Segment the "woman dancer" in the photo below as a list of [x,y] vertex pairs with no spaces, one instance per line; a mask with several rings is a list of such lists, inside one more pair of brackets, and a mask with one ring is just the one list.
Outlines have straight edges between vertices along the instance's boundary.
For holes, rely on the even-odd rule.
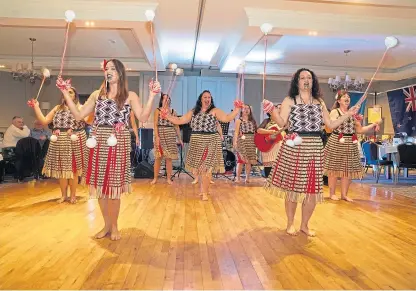
[[251,171],[251,166],[257,164],[257,157],[256,148],[254,142],[254,134],[256,130],[257,126],[255,119],[253,118],[252,111],[250,105],[244,104],[240,117],[235,124],[235,131],[233,139],[233,145],[237,152],[237,165],[236,182],[240,182],[240,178],[242,171],[243,165],[245,165],[245,176],[246,174],[245,182],[249,184],[249,178]]
[[111,232],[111,240],[117,240],[121,238],[118,228],[118,219],[120,207],[120,198],[123,193],[131,193],[130,155],[131,143],[131,136],[127,127],[131,110],[140,121],[147,121],[151,112],[151,108],[155,94],[161,89],[158,82],[150,83],[150,93],[145,108],[141,109],[139,98],[134,92],[128,91],[126,73],[124,65],[118,59],[113,59],[105,63],[105,78],[107,85],[91,94],[84,106],[79,110],[66,90],[62,90],[70,110],[77,120],[83,119],[95,110],[95,115],[92,136],[87,143],[90,148],[87,172],[83,176],[83,182],[89,185],[90,195],[98,198],[100,207],[105,223],[104,228],[96,234],[95,238],[102,238]]
[[[278,153],[281,147],[282,141],[280,141],[275,143],[271,149],[267,152],[262,152],[261,155],[262,159],[262,163],[264,167],[265,177],[268,177],[272,168],[273,162],[277,160]],[[272,120],[270,115],[271,114],[267,113],[268,118],[263,121],[258,128],[257,131],[258,134],[267,135],[280,134],[284,135],[284,131],[282,132],[280,127],[276,124],[276,122]],[[281,104],[276,105],[277,114],[280,114]]]
[[173,124],[169,121],[161,118],[160,113],[162,109],[168,110],[172,115],[176,116],[176,112],[170,108],[171,100],[168,94],[161,93],[161,97],[159,103],[159,107],[155,110],[154,117],[154,125],[155,139],[154,150],[155,154],[154,173],[154,178],[151,182],[152,185],[156,183],[158,178],[162,158],[165,158],[166,167],[167,175],[167,183],[172,185],[171,175],[172,177],[172,160],[178,159],[178,149],[176,139],[177,137],[181,147],[183,144],[181,138],[179,126]]
[[[47,125],[53,122],[53,132],[45,160],[42,174],[48,177],[59,179],[59,182],[62,196],[57,203],[62,203],[68,199],[67,194],[69,186],[70,190],[70,203],[76,203],[76,190],[79,178],[85,170],[87,156],[86,155],[86,148],[85,144],[86,140],[85,121],[76,121],[74,117],[71,113],[63,96],[62,101],[60,105],[55,106],[45,117],[39,107],[39,103],[35,100],[33,104],[36,117],[42,125]],[[67,91],[68,97],[77,109],[81,108],[77,91],[72,87]]]
[[[359,149],[357,145],[358,142],[357,133],[361,134],[373,130],[379,131],[379,123],[375,123],[362,128],[360,121],[350,116],[338,127],[334,129],[327,142],[325,150],[324,170],[328,176],[328,181],[330,192],[330,198],[333,200],[339,200],[335,193],[337,180],[339,177],[341,180],[341,199],[351,202],[354,201],[347,196],[350,183],[352,179],[357,179],[362,178],[363,173],[360,158]],[[350,96],[346,90],[339,90],[335,97],[336,100],[330,115],[331,120],[336,120],[346,114],[350,105]]]
[[211,174],[216,171],[219,166],[220,152],[222,156],[220,136],[217,129],[217,120],[224,122],[229,122],[235,118],[240,110],[241,106],[240,102],[235,102],[236,109],[228,115],[221,110],[215,107],[210,91],[206,90],[200,94],[196,103],[195,107],[180,118],[164,113],[165,117],[174,124],[182,124],[191,123],[192,132],[189,149],[186,161],[186,169],[191,172],[201,176],[201,182],[200,195],[202,200],[208,200],[208,190],[210,182]]
[[357,113],[357,108],[353,107],[344,115],[336,120],[331,120],[321,97],[318,79],[312,71],[303,68],[298,70],[293,76],[289,92],[289,96],[285,98],[282,104],[280,115],[270,101],[265,100],[263,104],[265,112],[271,113],[272,118],[280,127],[284,127],[289,121],[289,133],[286,137],[270,174],[267,180],[266,189],[277,196],[285,199],[286,214],[288,218],[286,232],[291,235],[297,234],[294,224],[294,218],[298,202],[302,204],[302,218],[300,230],[309,236],[315,236],[315,232],[309,229],[308,223],[317,203],[323,202],[323,175],[322,171],[323,157],[323,147],[321,133],[323,121],[330,128],[335,128],[342,124],[346,119]]

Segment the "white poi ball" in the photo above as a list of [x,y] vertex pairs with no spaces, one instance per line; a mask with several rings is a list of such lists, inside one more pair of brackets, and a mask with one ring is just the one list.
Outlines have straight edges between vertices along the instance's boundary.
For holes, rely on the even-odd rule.
[[94,137],[89,137],[86,142],[86,146],[89,148],[95,148],[97,144],[96,138]]
[[72,22],[75,18],[76,16],[74,11],[72,10],[68,10],[66,11],[65,12],[65,20],[68,22]]
[[52,136],[51,134],[50,141],[52,142],[56,142],[58,138],[57,135],[53,134]]
[[148,21],[153,21],[153,20],[155,16],[155,12],[152,10],[146,10],[145,15]]
[[45,68],[42,69],[42,74],[45,78],[49,78],[51,74],[49,69]]
[[390,36],[385,38],[385,46],[389,49],[394,47],[397,46],[398,42],[398,39],[397,38],[393,36]]
[[241,137],[242,140],[245,140],[246,138],[245,134],[244,136],[243,134]]
[[114,134],[111,134],[109,138],[108,137],[107,142],[108,146],[112,146],[111,147],[116,145],[117,143],[117,139]]
[[270,33],[272,31],[273,27],[272,25],[268,23],[263,23],[265,24],[262,24],[260,28],[263,33],[266,34]]
[[178,64],[172,63],[171,66],[170,66],[172,70],[176,70],[178,66],[176,65]]
[[293,141],[294,141],[294,145],[300,145],[302,142],[303,141],[301,137],[299,135],[295,137]]
[[70,134],[72,135],[70,137],[72,141],[77,141],[78,139],[78,135],[74,134]]
[[355,138],[353,141],[353,144],[357,144],[358,142],[357,138],[356,140]]
[[294,141],[292,139],[288,139],[287,141],[286,139],[286,144],[290,147],[294,147],[295,145]]
[[183,69],[179,68],[178,67],[175,71],[176,76],[177,75],[179,75],[183,74]]
[[345,143],[345,137],[344,139],[343,137],[339,139],[340,144],[341,143]]

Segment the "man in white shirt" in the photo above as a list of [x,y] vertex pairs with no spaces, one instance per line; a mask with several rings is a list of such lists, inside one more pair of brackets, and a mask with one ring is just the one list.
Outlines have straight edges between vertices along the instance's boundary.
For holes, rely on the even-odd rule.
[[29,136],[30,134],[30,130],[25,124],[24,126],[23,118],[19,117],[20,116],[16,116],[12,118],[12,123],[6,131],[4,135],[3,144],[3,148],[10,147],[16,147],[17,142],[21,139]]

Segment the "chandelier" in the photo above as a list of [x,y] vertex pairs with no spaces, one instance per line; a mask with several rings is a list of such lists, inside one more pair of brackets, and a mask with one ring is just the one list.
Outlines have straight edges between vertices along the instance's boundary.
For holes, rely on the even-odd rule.
[[34,43],[36,40],[36,38],[28,38],[31,42],[32,50],[31,59],[31,63],[24,65],[20,63],[18,63],[12,67],[12,71],[11,73],[14,80],[19,80],[19,81],[28,79],[30,83],[35,83],[37,79],[42,79],[43,77],[42,73],[39,73],[34,70]]
[[[328,81],[328,85],[331,90],[335,92],[339,90],[340,89],[350,90],[354,90],[361,91],[365,83],[365,82],[364,78],[358,77],[354,80],[349,76],[347,72],[346,72],[343,80],[338,74],[335,78],[329,78]],[[352,51],[350,50],[343,50],[347,58],[348,54]]]

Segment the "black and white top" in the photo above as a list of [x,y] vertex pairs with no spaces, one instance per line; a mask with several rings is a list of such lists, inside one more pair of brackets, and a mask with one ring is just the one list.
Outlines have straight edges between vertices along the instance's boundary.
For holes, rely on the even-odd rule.
[[[348,134],[354,134],[355,132],[355,122],[353,118],[354,117],[349,117],[337,128],[334,131],[334,133],[339,134],[339,133]],[[336,109],[339,115],[338,118],[342,116],[343,115],[340,110],[341,109]]]
[[121,110],[119,110],[116,102],[111,99],[107,99],[99,97],[96,102],[95,113],[94,126],[113,126],[119,123],[123,123],[127,127],[129,123],[131,109],[130,105],[126,103]]
[[77,121],[69,110],[58,110],[55,114],[52,121],[54,130],[55,129],[66,129],[79,130],[85,128],[85,122],[83,121]]
[[322,131],[323,121],[321,104],[296,104],[296,100],[295,103],[292,107],[290,112],[289,119],[290,124],[289,129],[290,132],[318,132]]
[[213,115],[212,114],[200,111],[198,114],[192,116],[192,118],[190,124],[191,127],[193,132],[206,133],[216,133],[217,131],[217,118]]
[[245,121],[241,119],[240,118],[241,123],[240,126],[240,130],[241,134],[254,134],[256,129],[255,126],[255,124],[251,121]]
[[[161,118],[161,114],[159,112],[158,121],[158,126],[163,127],[174,127],[175,125],[168,120],[166,119]],[[172,109],[171,110],[171,114],[175,116],[176,116],[176,112]],[[157,110],[161,111],[160,107],[159,109],[158,107]]]

